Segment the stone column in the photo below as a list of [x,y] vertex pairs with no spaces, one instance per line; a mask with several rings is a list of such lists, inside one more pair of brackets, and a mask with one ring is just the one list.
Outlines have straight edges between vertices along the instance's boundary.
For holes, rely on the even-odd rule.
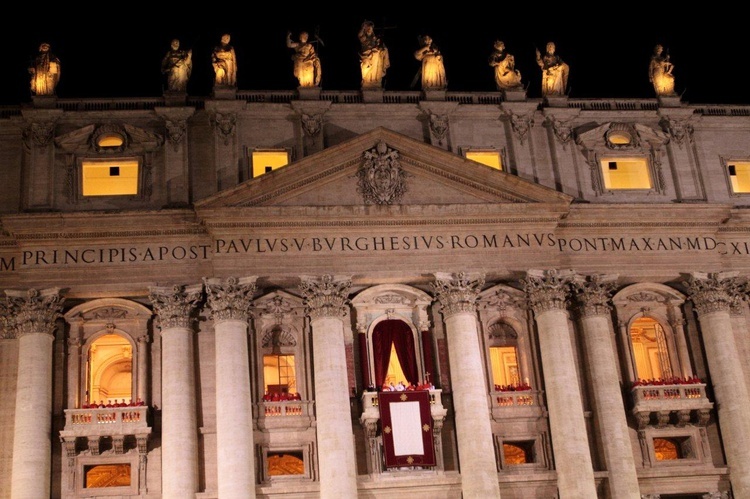
[[256,277],[240,278],[230,277],[224,281],[217,279],[204,279],[208,302],[215,327],[216,389],[216,429],[218,481],[218,497],[225,499],[251,499],[256,497],[256,478],[251,389],[250,382],[248,339],[248,322],[253,295],[256,289]]
[[488,394],[483,367],[484,356],[481,350],[477,325],[476,301],[484,281],[484,277],[464,273],[454,274],[436,273],[433,288],[442,306],[442,313],[446,328],[449,362],[452,380],[457,439],[463,497],[499,498],[500,494],[494,441],[489,415]]
[[619,382],[618,367],[619,363],[615,349],[614,332],[610,325],[611,309],[609,301],[615,286],[616,276],[602,276],[594,275],[589,277],[577,276],[574,283],[578,292],[577,296],[586,352],[586,361],[591,379],[597,420],[605,437],[602,442],[608,474],[608,481],[611,499],[640,499],[640,494],[638,480],[629,432],[626,413]]
[[315,397],[318,462],[320,473],[320,498],[357,498],[356,456],[351,421],[343,320],[347,316],[348,292],[351,282],[348,278],[325,275],[320,278],[302,275],[300,289],[304,298],[307,313],[311,321],[315,388]]
[[199,488],[198,461],[198,429],[196,399],[195,362],[192,325],[194,308],[202,295],[202,284],[189,287],[175,286],[170,288],[150,287],[150,297],[161,329],[162,353],[162,491],[163,497],[194,498]]
[[150,339],[147,333],[137,337],[138,359],[138,382],[136,388],[136,395],[135,399],[139,399],[146,405],[152,405],[148,399],[148,346]]
[[722,273],[691,273],[685,283],[698,315],[708,365],[715,396],[719,422],[722,434],[733,492],[736,497],[750,497],[750,455],[747,451],[750,446],[750,397],[747,390],[742,364],[732,330],[730,311],[732,304],[748,291],[741,289],[741,283],[734,272]]
[[75,331],[67,339],[68,350],[67,355],[67,368],[68,382],[67,384],[69,388],[67,397],[66,406],[69,409],[76,409],[81,407],[83,401],[81,399],[82,392],[80,383],[81,371],[80,365],[81,349],[81,341],[78,336],[77,331]]
[[33,289],[26,291],[6,290],[7,302],[1,315],[16,333],[18,338],[18,356],[13,449],[13,464],[11,478],[11,499],[50,498],[52,399],[53,345],[56,320],[61,316],[62,302],[59,288],[54,288],[40,291]]
[[545,271],[529,270],[523,283],[537,324],[549,415],[550,427],[560,498],[597,499],[596,490],[582,401],[566,307],[566,299],[569,292],[570,274],[553,270]]

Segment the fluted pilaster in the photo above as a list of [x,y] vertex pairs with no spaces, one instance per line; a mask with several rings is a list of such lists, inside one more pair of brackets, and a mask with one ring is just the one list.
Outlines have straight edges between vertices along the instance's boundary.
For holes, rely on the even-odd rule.
[[62,299],[59,288],[40,290],[33,289],[26,291],[6,290],[6,312],[9,316],[5,323],[12,327],[19,341],[18,358],[18,370],[15,407],[15,419],[13,449],[13,465],[11,481],[11,499],[50,497],[50,484],[48,478],[51,472],[52,365],[53,345],[56,322],[61,315]]
[[448,357],[453,384],[453,396],[455,412],[457,442],[461,459],[462,492],[464,497],[500,498],[500,494],[492,431],[489,418],[488,394],[483,367],[483,356],[478,334],[476,308],[478,296],[485,281],[484,275],[461,272],[457,274],[436,273],[432,287],[441,305],[445,324],[448,349]]
[[159,320],[161,330],[162,352],[162,425],[166,431],[162,432],[162,493],[163,497],[194,498],[199,488],[198,459],[198,432],[196,400],[194,342],[192,324],[196,307],[202,296],[203,285],[190,286],[174,286],[169,288],[151,287],[149,296]]
[[567,304],[573,274],[568,271],[544,270],[530,270],[522,282],[535,317],[539,334],[540,351],[542,359],[553,448],[558,477],[558,488],[560,496],[581,499],[596,499],[597,495],[583,409],[581,392],[579,384],[568,321]]
[[732,470],[731,477],[732,489],[737,497],[750,497],[750,455],[747,451],[750,446],[750,421],[747,417],[750,412],[750,400],[740,358],[732,329],[732,323],[730,313],[732,307],[745,293],[746,280],[738,277],[736,272],[724,273],[691,273],[684,283],[698,314],[705,351],[717,404],[718,417],[726,452],[727,463]]
[[346,356],[344,319],[348,313],[348,295],[351,281],[348,277],[324,275],[320,277],[301,276],[300,290],[303,296],[307,314],[311,319],[315,388],[316,427],[320,476],[320,498],[357,497],[357,481],[354,439],[351,428]]
[[247,331],[248,320],[251,316],[252,299],[256,289],[255,277],[243,278],[231,277],[223,281],[219,279],[204,279],[208,303],[214,323],[216,352],[216,403],[217,467],[220,471],[218,478],[218,496],[224,499],[251,499],[256,496],[255,483],[254,443]]
[[573,286],[576,292],[576,301],[581,319],[586,355],[586,365],[589,370],[595,406],[595,415],[601,428],[606,429],[607,437],[602,443],[607,467],[610,495],[611,499],[639,499],[640,493],[624,403],[621,393],[617,368],[618,362],[610,319],[611,315],[610,297],[616,286],[616,276],[600,275],[576,276],[573,281]]

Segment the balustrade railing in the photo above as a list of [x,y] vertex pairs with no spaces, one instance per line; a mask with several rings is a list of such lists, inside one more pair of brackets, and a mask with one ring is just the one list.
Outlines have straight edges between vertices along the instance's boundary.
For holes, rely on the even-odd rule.
[[65,427],[66,432],[73,432],[82,436],[95,435],[124,435],[140,433],[140,430],[149,428],[148,417],[148,406],[130,406],[126,407],[118,407],[75,409],[65,409],[66,422]]

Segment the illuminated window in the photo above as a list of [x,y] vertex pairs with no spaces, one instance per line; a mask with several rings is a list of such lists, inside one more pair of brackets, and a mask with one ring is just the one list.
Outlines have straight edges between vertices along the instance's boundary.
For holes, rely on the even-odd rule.
[[646,317],[642,317],[635,320],[630,327],[630,334],[633,350],[637,379],[666,379],[674,376],[669,353],[668,341],[663,328],[656,320]]
[[695,457],[693,451],[690,437],[674,437],[670,438],[654,438],[653,441],[655,456],[658,461],[665,461],[691,458]]
[[106,334],[96,339],[89,347],[87,361],[87,381],[88,403],[114,404],[123,402],[127,403],[132,401],[132,363],[133,351],[132,346],[128,340],[117,334]]
[[395,344],[391,344],[391,348],[389,362],[384,385],[388,385],[393,384],[394,386],[401,382],[408,387],[409,383],[407,380],[397,354]]
[[496,150],[470,150],[465,153],[466,158],[494,168],[501,171],[503,170],[500,152]]
[[495,386],[516,386],[520,384],[520,377],[518,367],[517,351],[515,346],[494,346],[490,348],[490,356],[492,371],[493,382]]
[[750,162],[744,162],[738,161],[727,164],[728,173],[733,193],[750,193]]
[[632,136],[628,132],[622,131],[613,131],[607,134],[607,138],[611,144],[618,146],[629,145],[633,141]]
[[254,150],[251,155],[252,167],[252,177],[254,178],[289,164],[289,152],[286,150]]
[[98,147],[103,149],[110,148],[118,148],[124,145],[124,139],[120,134],[114,133],[107,133],[97,137],[96,143]]
[[267,457],[267,462],[268,476],[295,475],[304,475],[305,471],[302,451],[278,451],[276,452],[268,452]]
[[264,376],[264,392],[270,394],[277,393],[293,394],[297,393],[295,365],[295,360],[294,355],[269,354],[263,356]]
[[646,158],[609,157],[601,160],[601,168],[605,189],[614,190],[639,189],[652,189],[652,183],[650,175],[648,162]]
[[503,442],[503,452],[505,464],[513,465],[531,463],[535,462],[534,455],[534,441],[523,441],[521,442]]
[[84,466],[84,488],[88,489],[91,488],[121,487],[131,486],[131,466],[127,463],[113,464]]
[[139,162],[133,159],[119,160],[83,160],[82,165],[82,188],[83,196],[99,196],[132,195],[138,195]]

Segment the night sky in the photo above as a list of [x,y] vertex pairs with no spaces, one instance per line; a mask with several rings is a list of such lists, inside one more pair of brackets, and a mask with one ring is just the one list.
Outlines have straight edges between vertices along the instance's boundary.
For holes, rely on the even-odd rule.
[[[569,92],[570,98],[654,98],[654,92],[648,80],[648,64],[655,43],[666,46],[675,66],[676,90],[684,102],[694,104],[750,104],[750,86],[745,83],[748,63],[738,52],[745,50],[744,34],[748,31],[738,12],[726,11],[657,14],[629,3],[610,3],[607,13],[588,10],[575,12],[575,3],[549,11],[541,5],[507,8],[498,2],[493,10],[460,2],[460,10],[402,2],[389,7],[389,3],[378,3],[377,9],[336,8],[319,4],[303,13],[296,5],[281,5],[277,14],[268,14],[256,4],[224,6],[214,12],[209,7],[191,8],[183,4],[180,14],[163,15],[136,8],[133,4],[122,4],[123,13],[108,3],[107,12],[35,7],[34,14],[6,17],[6,30],[0,34],[0,60],[4,61],[0,87],[0,105],[17,105],[31,102],[27,69],[41,42],[50,42],[52,52],[60,58],[62,67],[58,98],[161,97],[164,83],[159,66],[172,38],[179,38],[183,48],[193,48],[194,71],[187,90],[191,96],[209,97],[213,78],[209,55],[223,33],[229,33],[238,58],[238,90],[295,90],[297,83],[292,74],[291,50],[284,45],[287,31],[292,31],[294,40],[301,30],[319,34],[323,90],[358,90],[360,81],[357,32],[364,19],[372,20],[389,49],[392,64],[385,79],[385,90],[419,90],[411,86],[420,63],[413,58],[419,35],[429,34],[444,55],[449,91],[496,91],[492,72],[487,62],[494,40],[501,39],[515,59],[529,98],[540,98],[541,72],[535,62],[535,47],[543,51],[548,40],[557,43],[557,53],[570,65]],[[20,33],[7,27],[19,20]],[[422,14],[399,14],[399,9],[408,9]]]

